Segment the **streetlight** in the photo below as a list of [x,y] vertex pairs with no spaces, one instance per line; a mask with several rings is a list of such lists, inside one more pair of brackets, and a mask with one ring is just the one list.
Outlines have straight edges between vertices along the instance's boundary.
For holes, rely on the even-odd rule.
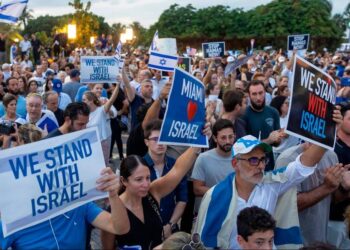
[[68,40],[69,39],[76,39],[76,24],[68,24],[67,29]]
[[93,45],[95,41],[96,38],[93,36],[91,36],[90,39],[90,44]]

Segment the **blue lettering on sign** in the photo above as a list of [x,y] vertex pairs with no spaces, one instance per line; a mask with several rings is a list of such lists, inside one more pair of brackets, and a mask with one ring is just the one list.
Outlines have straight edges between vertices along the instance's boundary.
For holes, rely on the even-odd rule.
[[322,138],[326,138],[325,132],[326,124],[325,120],[318,117],[306,111],[303,111],[302,114],[301,122],[300,123],[300,128],[318,137]]
[[28,173],[27,170],[29,164],[30,174],[35,174],[40,172],[40,169],[36,169],[35,167],[39,164],[39,161],[36,159],[38,155],[38,153],[31,153],[33,154],[25,155],[24,155],[22,159],[18,157],[19,158],[15,158],[15,162],[13,159],[9,159],[9,161],[12,171],[16,180],[17,179],[21,176],[20,175],[21,173],[23,177],[26,177]]

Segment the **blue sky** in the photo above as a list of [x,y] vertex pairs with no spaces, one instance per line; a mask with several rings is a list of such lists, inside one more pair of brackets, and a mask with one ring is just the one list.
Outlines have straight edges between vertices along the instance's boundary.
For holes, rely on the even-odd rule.
[[[271,0],[180,0],[176,1],[168,0],[91,0],[92,4],[91,10],[98,15],[105,17],[105,20],[110,24],[120,22],[124,24],[128,24],[134,21],[140,22],[145,28],[157,21],[160,14],[172,4],[177,3],[180,5],[184,6],[191,3],[196,8],[202,8],[214,5],[226,5],[235,8],[242,8],[246,10],[250,9],[262,4],[267,4]],[[29,0],[29,8],[32,9],[35,17],[42,15],[60,15],[74,12],[73,8],[68,5],[69,0]],[[346,6],[349,0],[331,0],[333,7],[333,13],[342,13]],[[5,3],[11,0],[4,0],[1,2]],[[85,3],[88,1],[84,0],[82,1]]]

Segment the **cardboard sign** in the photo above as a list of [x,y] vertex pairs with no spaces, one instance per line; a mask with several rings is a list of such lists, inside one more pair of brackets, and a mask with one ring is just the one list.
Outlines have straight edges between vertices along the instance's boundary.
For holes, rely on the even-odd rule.
[[0,165],[0,203],[3,232],[5,237],[13,233],[40,223],[80,206],[88,202],[106,197],[107,193],[96,190],[96,181],[100,176],[101,169],[105,166],[100,140],[96,128],[90,128],[84,130],[9,149],[1,152]]
[[81,56],[81,73],[80,77],[81,79],[81,83],[116,83],[117,77],[119,74],[119,60],[113,56]]
[[207,58],[224,57],[225,47],[225,42],[214,42],[210,43],[202,43],[203,58]]
[[331,76],[307,61],[298,56],[296,56],[294,63],[293,77],[292,96],[289,108],[288,117],[288,121],[286,129],[287,133],[298,137],[304,140],[332,150],[334,147],[336,139],[336,124],[332,119],[333,109],[336,102],[336,85]]
[[182,69],[190,73],[191,67],[191,58],[185,57],[179,57],[178,59],[177,66]]
[[290,58],[292,54],[294,49],[298,50],[297,51],[297,55],[301,56],[299,57],[304,57],[306,52],[308,48],[310,36],[309,34],[303,34],[301,35],[292,35],[288,36],[287,49],[288,47],[288,57]]
[[167,107],[160,134],[159,143],[164,144],[178,145],[204,147],[208,147],[208,138],[202,134],[202,130],[205,123],[205,88],[202,82],[198,80],[185,71],[176,68],[174,73],[172,87],[170,91]]

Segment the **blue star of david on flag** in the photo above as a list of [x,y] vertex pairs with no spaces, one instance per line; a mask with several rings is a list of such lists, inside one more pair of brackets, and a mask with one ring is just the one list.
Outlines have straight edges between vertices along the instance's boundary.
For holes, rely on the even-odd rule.
[[149,68],[158,70],[163,71],[165,71],[170,72],[175,70],[173,69],[177,66],[178,58],[177,56],[174,56],[160,53],[160,52],[151,51],[148,66]]
[[166,64],[166,60],[163,58],[162,58],[159,63],[164,66]]

